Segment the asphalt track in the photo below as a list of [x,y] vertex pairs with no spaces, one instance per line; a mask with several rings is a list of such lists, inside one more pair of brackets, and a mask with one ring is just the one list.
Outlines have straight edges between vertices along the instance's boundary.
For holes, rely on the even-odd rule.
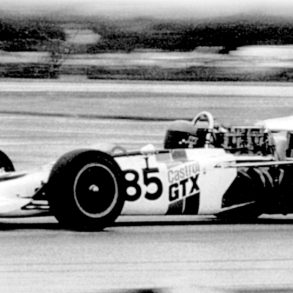
[[[98,233],[81,233],[62,230],[53,218],[25,219],[0,219],[0,292],[101,292],[131,291],[138,288],[147,288],[157,292],[287,292],[293,291],[293,217],[263,217],[254,223],[232,225],[217,221],[213,218],[191,217],[183,218],[121,217],[115,226]],[[238,121],[241,115],[247,116],[247,122],[252,122],[261,117],[270,118],[274,116],[293,113],[291,94],[293,87],[287,85],[197,84],[169,84],[121,83],[87,83],[66,85],[61,82],[2,82],[0,84],[0,110],[1,114],[0,133],[1,148],[13,158],[17,169],[32,168],[56,159],[65,151],[98,143],[102,141],[121,144],[130,149],[139,147],[146,143],[154,142],[158,148],[162,143],[165,129],[169,122],[163,119],[159,122],[148,120],[118,119],[117,114],[124,111],[126,116],[185,117],[198,109],[215,110],[218,116]],[[230,105],[238,106],[236,111],[231,110],[223,100],[216,99],[217,92],[224,98],[228,95]],[[159,104],[150,113],[144,108],[147,102],[152,105]],[[255,105],[263,105],[265,114],[260,115]],[[111,107],[104,107],[106,102],[105,95],[111,100]],[[175,98],[174,91],[180,96],[180,102]],[[146,102],[145,98],[147,91],[151,93]],[[127,112],[126,101],[131,103]],[[245,114],[237,111],[242,107]],[[81,95],[83,100],[77,98],[77,93]],[[169,110],[164,113],[163,106]],[[106,118],[111,113],[111,119]]]

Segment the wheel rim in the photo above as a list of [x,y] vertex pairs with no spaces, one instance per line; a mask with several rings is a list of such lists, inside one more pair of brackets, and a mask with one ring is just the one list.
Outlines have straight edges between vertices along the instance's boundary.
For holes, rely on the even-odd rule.
[[99,218],[104,216],[108,214],[114,207],[117,201],[118,197],[118,187],[116,178],[112,171],[108,167],[101,164],[93,163],[85,166],[80,170],[75,179],[74,184],[74,198],[77,206],[80,211],[85,215],[92,218]]

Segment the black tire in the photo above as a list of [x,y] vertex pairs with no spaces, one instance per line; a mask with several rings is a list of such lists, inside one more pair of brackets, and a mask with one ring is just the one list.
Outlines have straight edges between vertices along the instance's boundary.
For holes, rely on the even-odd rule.
[[4,170],[6,172],[11,172],[15,171],[15,169],[13,164],[9,157],[4,153],[5,152],[0,151],[0,171],[1,169]]
[[254,203],[237,209],[221,213],[216,215],[219,220],[229,223],[248,223],[255,222],[260,215],[262,214],[257,203]]
[[47,190],[50,209],[61,225],[67,228],[75,230],[101,230],[108,226],[111,226],[120,214],[124,204],[124,193],[122,172],[117,164],[110,155],[96,150],[76,150],[63,155],[55,164],[52,169],[48,182]]
[[[239,223],[255,221],[263,212],[260,205],[260,196],[264,191],[264,184],[261,179],[260,174],[254,169],[249,170],[239,170],[236,178],[226,193],[223,198],[223,207],[227,207],[235,205],[240,205],[240,207],[222,212],[216,215],[218,219],[233,223]],[[246,205],[245,203],[251,203]]]

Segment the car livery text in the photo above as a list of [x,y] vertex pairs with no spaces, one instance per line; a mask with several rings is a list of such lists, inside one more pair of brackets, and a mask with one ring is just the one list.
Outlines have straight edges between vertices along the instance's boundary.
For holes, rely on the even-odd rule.
[[193,163],[187,165],[174,168],[170,169],[167,174],[168,178],[169,186],[169,201],[172,202],[184,197],[199,193],[199,187],[197,182],[198,180],[200,168],[198,163]]

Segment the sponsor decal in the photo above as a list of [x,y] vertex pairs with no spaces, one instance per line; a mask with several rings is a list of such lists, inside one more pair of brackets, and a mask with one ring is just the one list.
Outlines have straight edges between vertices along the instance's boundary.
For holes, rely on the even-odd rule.
[[198,174],[200,170],[199,164],[195,162],[195,163],[190,164],[186,164],[183,166],[178,167],[170,169],[168,172],[168,180],[170,184],[172,184],[181,180],[182,180],[186,179],[190,177]]
[[198,163],[194,163],[171,169],[168,172],[168,180],[170,184],[168,192],[169,200],[170,204],[168,209],[167,214],[197,214],[199,206],[199,199],[200,189],[198,185],[198,180],[200,168]]
[[169,186],[169,198],[170,202],[193,194],[199,192],[199,188],[197,182],[199,174],[196,174],[196,175],[183,179],[178,182],[174,183]]

